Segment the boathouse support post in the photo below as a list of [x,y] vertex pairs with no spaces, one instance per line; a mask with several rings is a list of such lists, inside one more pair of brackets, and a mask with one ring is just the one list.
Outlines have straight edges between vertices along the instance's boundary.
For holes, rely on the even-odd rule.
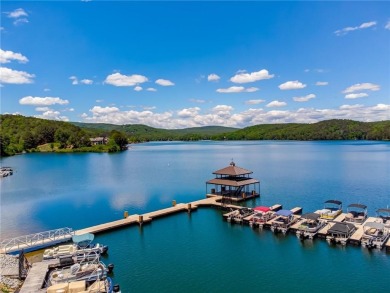
[[139,215],[139,225],[142,226],[143,222],[143,215]]
[[189,214],[191,211],[191,203],[188,203],[187,208]]

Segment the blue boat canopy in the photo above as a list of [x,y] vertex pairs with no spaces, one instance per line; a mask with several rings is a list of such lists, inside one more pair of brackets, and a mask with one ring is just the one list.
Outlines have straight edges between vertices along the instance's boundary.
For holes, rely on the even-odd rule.
[[283,216],[287,217],[293,214],[290,210],[280,210],[275,213],[277,216]]
[[90,244],[93,240],[94,238],[94,234],[90,233],[85,233],[87,234],[77,235],[73,235],[72,237],[72,241],[76,244],[80,246],[86,246]]

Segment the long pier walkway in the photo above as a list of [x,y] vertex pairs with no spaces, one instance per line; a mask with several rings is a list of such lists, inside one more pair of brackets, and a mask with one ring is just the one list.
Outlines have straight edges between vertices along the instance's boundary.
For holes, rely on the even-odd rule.
[[[175,213],[185,211],[189,212],[196,209],[200,206],[211,206],[220,207],[222,206],[220,202],[223,198],[220,196],[215,196],[196,201],[191,202],[186,204],[180,203],[174,206],[156,211],[147,213],[141,215],[135,214],[136,215],[131,215],[126,218],[98,225],[75,231],[75,234],[78,235],[86,233],[92,233],[94,234],[130,225],[134,224],[138,224],[147,223],[151,221],[155,218],[166,216]],[[238,208],[238,206],[233,206],[232,204],[231,208]]]

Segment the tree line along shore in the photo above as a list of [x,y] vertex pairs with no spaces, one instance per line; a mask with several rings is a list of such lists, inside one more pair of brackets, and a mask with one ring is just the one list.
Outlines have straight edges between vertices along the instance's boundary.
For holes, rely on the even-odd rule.
[[18,115],[0,114],[0,140],[1,156],[7,156],[27,152],[118,152],[126,149],[128,143],[135,143],[151,141],[171,141],[175,140],[182,141],[211,140],[299,140],[303,141],[314,140],[390,140],[390,120],[375,122],[362,122],[350,120],[334,119],[309,124],[305,123],[261,124],[240,129],[236,128],[217,126],[198,127],[182,129],[160,129],[138,124],[128,125],[120,125],[97,123],[85,123],[56,121]]

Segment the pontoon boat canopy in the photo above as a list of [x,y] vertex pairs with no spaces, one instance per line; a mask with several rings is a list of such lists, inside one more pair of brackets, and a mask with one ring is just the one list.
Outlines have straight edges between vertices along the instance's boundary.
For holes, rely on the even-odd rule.
[[311,220],[317,220],[320,216],[319,214],[315,213],[309,213],[302,215],[302,217],[300,218]]
[[87,245],[91,242],[92,242],[94,238],[94,234],[90,233],[84,233],[86,234],[78,235],[73,235],[72,237],[72,241],[76,244],[80,245],[81,242],[83,245]]
[[280,210],[275,213],[277,216],[283,216],[287,217],[293,214],[292,213],[290,210]]
[[381,208],[383,209],[379,209],[378,208],[377,213],[390,213],[390,209]]
[[270,208],[268,207],[262,206],[258,206],[257,208],[256,206],[253,210],[255,211],[266,212],[270,211]]
[[342,204],[342,202],[337,200],[328,200],[324,202],[326,203],[330,203],[340,205]]
[[351,207],[363,209],[365,209],[368,207],[366,205],[360,204],[351,204],[347,206],[349,207],[347,208]]

